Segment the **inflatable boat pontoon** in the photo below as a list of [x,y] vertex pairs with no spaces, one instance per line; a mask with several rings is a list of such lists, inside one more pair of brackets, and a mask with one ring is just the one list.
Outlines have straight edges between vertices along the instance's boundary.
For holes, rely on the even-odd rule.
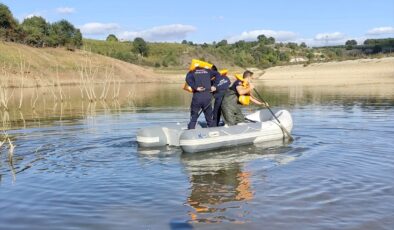
[[[208,128],[204,128],[200,125],[192,130],[187,130],[187,123],[176,123],[162,124],[161,126],[149,127],[140,129],[137,134],[137,142],[142,147],[156,147],[168,145],[176,146],[180,146],[184,152],[192,153],[206,151],[226,147],[256,143],[283,139],[287,137],[276,120],[268,110],[260,110],[245,117],[251,122],[238,124],[234,126],[223,126]],[[290,113],[285,110],[280,110],[275,114],[284,128],[289,132],[291,132],[293,125],[292,119]]]

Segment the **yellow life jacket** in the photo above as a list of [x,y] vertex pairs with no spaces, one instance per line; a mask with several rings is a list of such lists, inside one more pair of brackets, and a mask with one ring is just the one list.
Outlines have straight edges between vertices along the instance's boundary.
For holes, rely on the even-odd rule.
[[192,86],[190,86],[185,82],[183,87],[183,91],[184,90],[188,92],[193,93],[193,89],[190,87]]
[[213,65],[207,62],[201,61],[202,60],[192,59],[191,66],[190,64],[189,70],[192,71],[196,69],[198,67],[207,69],[211,69]]
[[223,69],[219,71],[220,75],[225,76],[227,75],[228,71],[227,69]]
[[[238,98],[239,103],[242,105],[249,105],[250,103],[250,95],[240,95]],[[235,74],[236,79],[241,81],[242,83],[242,87],[246,88],[249,87],[247,83],[244,80],[243,76],[240,74]]]
[[250,103],[250,96],[248,95],[240,95],[238,99],[239,103],[243,105],[249,105]]

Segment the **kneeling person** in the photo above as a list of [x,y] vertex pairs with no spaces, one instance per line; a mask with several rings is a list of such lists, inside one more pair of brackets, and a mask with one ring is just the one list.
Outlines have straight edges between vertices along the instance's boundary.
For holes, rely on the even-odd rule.
[[241,105],[248,105],[250,101],[258,105],[265,105],[265,103],[261,102],[252,96],[251,93],[254,87],[250,82],[253,72],[247,70],[243,74],[243,76],[237,76],[237,79],[226,92],[223,99],[222,106],[222,111],[225,123],[230,126],[235,125],[242,122],[245,122],[245,118],[241,110]]

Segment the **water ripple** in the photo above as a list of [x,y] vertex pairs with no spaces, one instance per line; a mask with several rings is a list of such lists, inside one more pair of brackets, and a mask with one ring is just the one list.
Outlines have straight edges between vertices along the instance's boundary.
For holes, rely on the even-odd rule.
[[40,229],[68,229],[72,228],[107,229],[149,228],[153,229],[172,228],[231,228],[259,229],[263,226],[269,229],[393,229],[392,214],[394,210],[394,161],[392,135],[394,131],[394,110],[384,103],[375,103],[365,107],[365,103],[353,103],[344,107],[339,99],[329,104],[297,105],[291,108],[295,125],[293,134],[296,140],[292,143],[272,142],[215,151],[199,154],[182,154],[180,147],[166,147],[154,149],[138,148],[135,136],[138,128],[163,122],[187,121],[189,115],[186,110],[163,109],[127,110],[120,114],[98,114],[92,117],[58,121],[39,127],[29,127],[10,131],[16,145],[14,165],[8,164],[4,150],[0,158],[0,210],[7,210],[0,215],[0,229],[13,229],[33,228]]

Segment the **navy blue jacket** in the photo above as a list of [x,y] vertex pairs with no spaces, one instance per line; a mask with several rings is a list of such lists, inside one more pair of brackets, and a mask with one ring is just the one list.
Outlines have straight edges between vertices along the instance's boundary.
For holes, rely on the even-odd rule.
[[210,89],[213,84],[212,83],[211,78],[216,78],[221,75],[216,71],[215,71],[208,69],[201,68],[197,68],[193,71],[190,71],[186,76],[186,81],[187,83],[193,90],[197,92],[197,88],[200,87],[204,87],[205,89],[204,93],[205,92],[210,92],[211,89]]
[[223,75],[219,75],[219,77],[216,77],[214,80],[214,86],[216,87],[216,91],[219,92],[224,91],[228,89],[231,83],[228,77]]

